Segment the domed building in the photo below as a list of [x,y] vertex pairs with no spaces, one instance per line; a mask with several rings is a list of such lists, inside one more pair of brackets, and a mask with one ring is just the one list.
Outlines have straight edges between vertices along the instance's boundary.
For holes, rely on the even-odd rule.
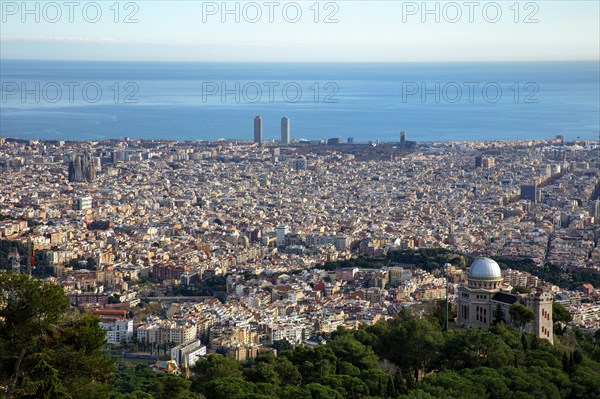
[[462,284],[457,288],[458,306],[457,324],[462,327],[487,330],[496,320],[502,320],[508,324],[512,323],[509,311],[511,305],[520,303],[532,310],[535,316],[533,321],[527,325],[525,330],[553,342],[552,298],[550,294],[542,292],[527,294],[514,294],[502,290],[503,279],[501,270],[497,262],[492,259],[483,257],[475,260],[469,269],[467,276],[467,284]]
[[494,260],[487,258],[479,258],[473,262],[470,268],[468,276],[469,286],[475,288],[497,289],[501,288],[501,286],[503,279],[499,265]]

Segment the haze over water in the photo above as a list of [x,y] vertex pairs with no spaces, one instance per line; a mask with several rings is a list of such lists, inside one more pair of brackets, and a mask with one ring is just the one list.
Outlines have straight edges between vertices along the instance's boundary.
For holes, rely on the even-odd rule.
[[[358,143],[373,140],[397,141],[401,130],[407,131],[408,140],[427,141],[521,139],[548,139],[562,133],[569,139],[597,139],[600,128],[600,66],[598,62],[416,63],[390,64],[330,63],[190,63],[34,61],[1,60],[0,65],[0,136],[8,137],[77,140],[93,140],[125,137],[148,139],[209,140],[221,138],[252,140],[253,116],[262,114],[265,139],[278,139],[280,118],[286,114],[291,120],[292,139],[354,138]],[[24,94],[23,87],[36,93]]]

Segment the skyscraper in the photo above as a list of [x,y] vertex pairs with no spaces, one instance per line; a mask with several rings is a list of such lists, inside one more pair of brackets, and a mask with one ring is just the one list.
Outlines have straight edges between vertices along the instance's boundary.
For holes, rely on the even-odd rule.
[[254,143],[258,143],[259,146],[262,146],[262,119],[259,115],[254,118]]
[[406,146],[406,135],[405,131],[401,131],[400,134],[400,148],[405,148]]
[[284,116],[281,120],[281,142],[284,144],[289,144],[290,140],[290,119],[286,116]]
[[476,156],[475,161],[475,168],[481,168],[482,166],[483,161],[483,157],[481,156]]
[[523,184],[525,185],[521,185],[520,192],[520,199],[532,201],[534,203],[538,203],[540,200],[540,192],[538,189],[537,184]]
[[276,232],[276,236],[277,246],[280,247],[285,246],[285,242],[286,236],[289,232],[289,226],[285,225],[280,225],[279,227],[278,225]]

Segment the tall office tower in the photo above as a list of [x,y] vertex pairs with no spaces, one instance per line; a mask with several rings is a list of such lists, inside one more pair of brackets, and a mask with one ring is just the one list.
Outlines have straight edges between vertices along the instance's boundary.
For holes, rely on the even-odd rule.
[[286,236],[289,232],[289,226],[285,225],[281,225],[277,227],[276,234],[276,238],[277,246],[280,247],[285,246],[285,242]]
[[400,134],[400,146],[401,148],[405,148],[406,146],[406,135],[405,131],[401,131]]
[[69,181],[74,182],[91,182],[95,179],[96,173],[95,167],[90,156],[87,151],[82,155],[75,155],[69,164],[68,171],[68,177]]
[[259,146],[262,146],[262,120],[261,116],[256,116],[254,119],[254,143],[258,143]]
[[520,199],[532,201],[533,203],[537,203],[540,202],[540,192],[537,187],[537,184],[528,184],[526,185],[521,185],[520,190]]
[[483,163],[483,157],[481,156],[476,156],[475,161],[475,167],[477,168],[481,168]]
[[281,143],[285,144],[289,144],[290,140],[290,121],[289,117],[285,116],[281,119]]

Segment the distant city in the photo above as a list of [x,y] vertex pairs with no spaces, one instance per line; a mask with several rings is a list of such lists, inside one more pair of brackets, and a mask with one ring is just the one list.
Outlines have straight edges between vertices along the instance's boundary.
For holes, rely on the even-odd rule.
[[[293,142],[290,118],[282,116],[280,143],[264,146],[261,115],[254,118],[254,141],[187,142],[127,139],[87,142],[0,139],[0,164],[4,177],[0,195],[1,267],[50,279],[64,286],[73,305],[99,314],[113,346],[132,341],[163,344],[166,339],[149,335],[151,331],[162,331],[182,350],[199,336],[206,346],[194,343],[189,351],[199,354],[225,347],[238,359],[255,356],[260,346],[284,339],[297,345],[316,335],[392,317],[394,309],[417,306],[445,297],[444,273],[452,273],[449,301],[460,310],[454,323],[488,328],[495,306],[507,307],[520,298],[508,295],[515,285],[545,294],[544,301],[523,299],[538,314],[551,312],[543,307],[560,297],[574,317],[572,323],[586,330],[600,327],[600,307],[592,302],[600,298],[592,285],[558,286],[529,272],[497,267],[527,262],[536,267],[551,265],[567,270],[599,271],[600,178],[597,146],[590,142],[567,142],[562,135],[550,140],[441,143],[419,143],[407,140],[407,132],[400,131],[397,142],[354,145],[336,138],[321,142]],[[324,264],[361,258],[381,258],[398,251],[407,253],[438,248],[458,255],[450,270],[433,263],[423,269],[410,262],[393,263],[377,271],[357,268],[323,269]],[[172,304],[176,310],[169,317],[150,316],[143,321],[118,312],[149,300]],[[226,279],[221,303],[206,299],[180,297],[182,292],[195,292],[205,280],[221,276]],[[478,292],[505,292],[493,297],[475,309],[459,292]],[[295,306],[311,297],[312,307],[293,316],[271,313],[278,306]],[[527,328],[552,342],[552,322],[538,320]],[[364,305],[358,314],[349,310],[343,315],[329,311],[337,306],[345,308],[357,297]],[[464,256],[483,257],[482,270],[476,273]],[[260,282],[279,275],[267,292]],[[194,308],[177,307],[181,300],[195,302]],[[230,340],[244,330],[243,344]],[[179,367],[189,361],[175,356]],[[263,278],[243,280],[247,273]],[[238,328],[242,319],[255,321]]]

